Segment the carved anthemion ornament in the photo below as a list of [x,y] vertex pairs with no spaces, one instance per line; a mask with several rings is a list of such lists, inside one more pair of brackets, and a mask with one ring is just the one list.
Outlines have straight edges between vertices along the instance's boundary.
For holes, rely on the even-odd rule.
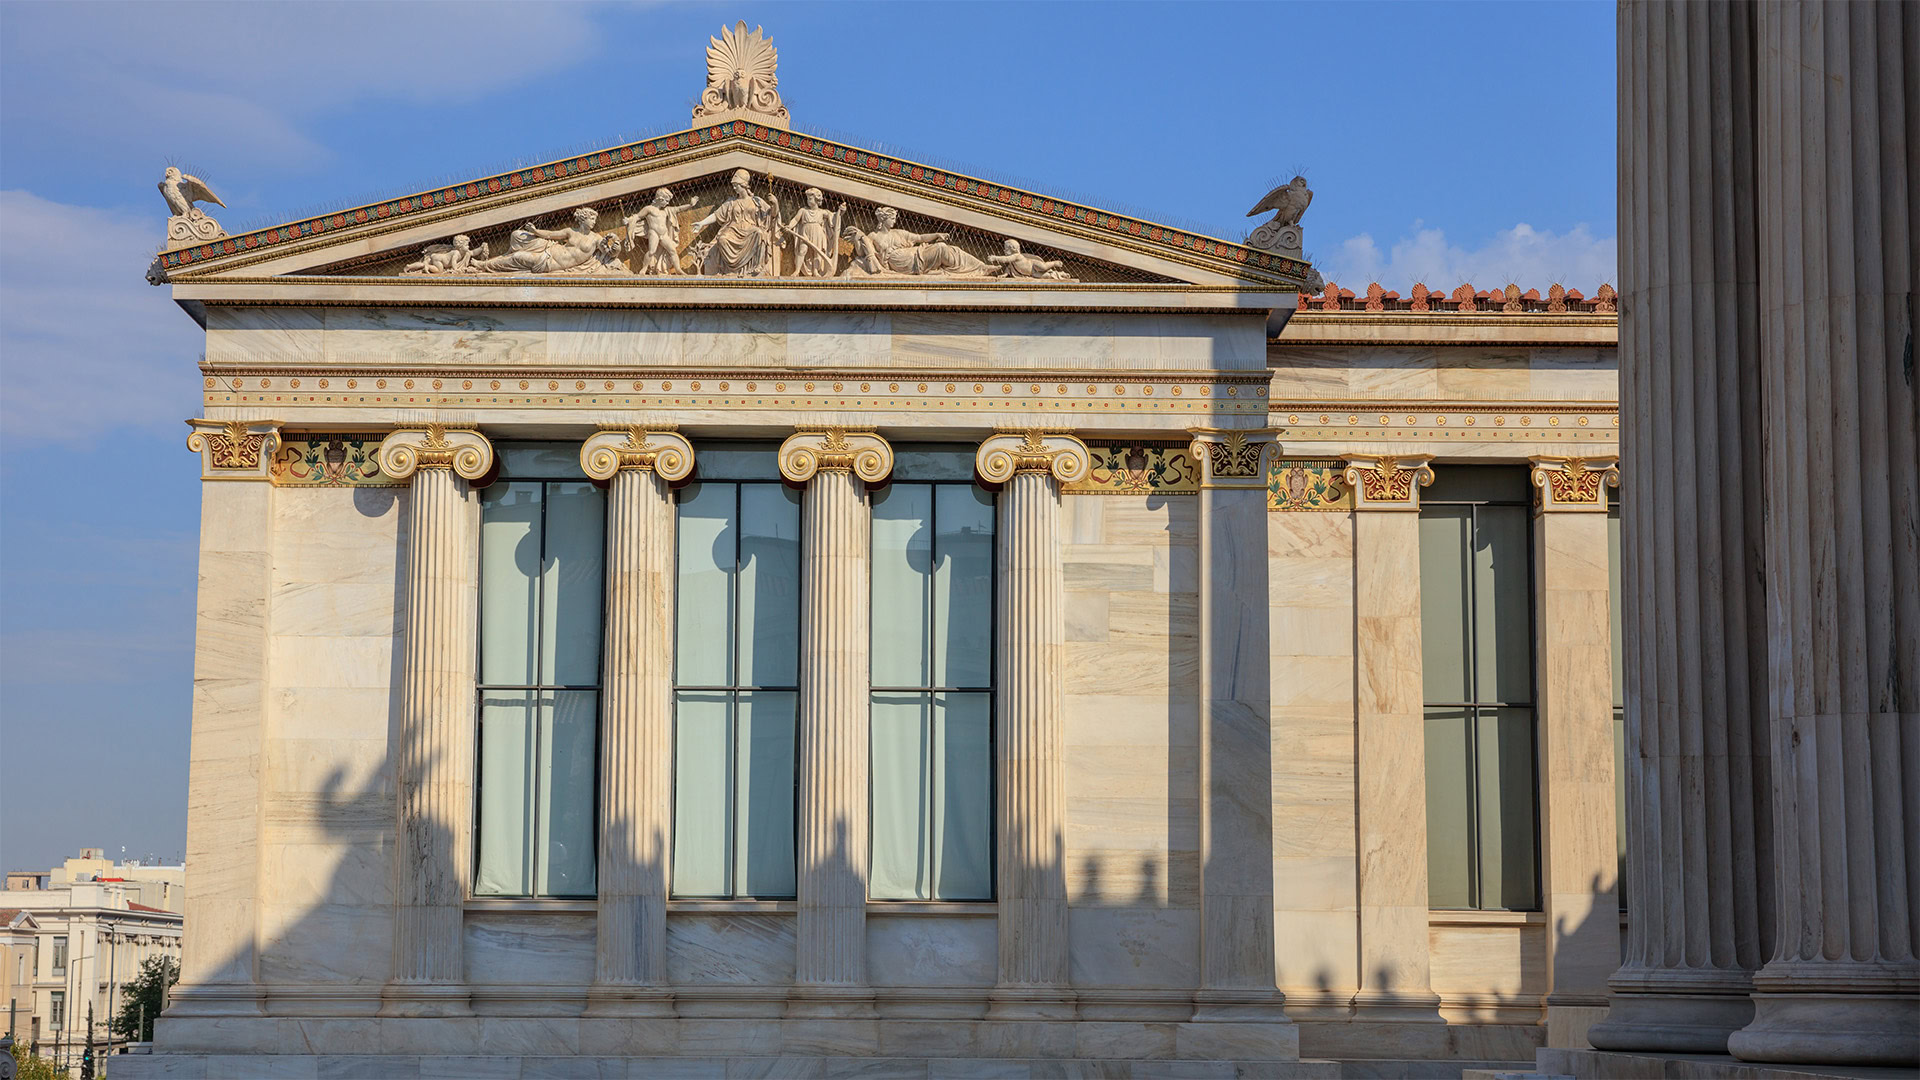
[[1260,465],[1265,442],[1250,440],[1245,432],[1229,431],[1220,439],[1196,439],[1193,445],[1196,456],[1205,455],[1209,469],[1209,476],[1213,478],[1254,478],[1262,475]]
[[168,166],[158,187],[169,209],[167,250],[218,239],[227,235],[216,220],[205,214],[195,203],[206,202],[225,207],[224,203],[199,178],[182,172],[179,168]]
[[783,128],[790,126],[790,115],[779,96],[777,74],[777,53],[760,26],[749,32],[743,20],[731,28],[723,27],[721,36],[711,39],[707,53],[708,77],[700,102],[691,113],[695,122],[748,115],[764,123]]
[[271,462],[280,443],[280,420],[226,421],[192,419],[187,421],[191,430],[187,440],[188,449],[201,455],[204,479],[267,479],[271,471]]
[[1290,181],[1271,190],[1246,216],[1250,217],[1273,210],[1275,216],[1254,229],[1246,241],[1248,246],[1278,253],[1294,258],[1303,258],[1303,238],[1300,221],[1314,197],[1303,176],[1296,176]]

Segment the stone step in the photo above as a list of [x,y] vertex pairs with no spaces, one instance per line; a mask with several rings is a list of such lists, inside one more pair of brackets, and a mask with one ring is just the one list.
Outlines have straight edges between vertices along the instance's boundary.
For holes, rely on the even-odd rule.
[[488,1056],[310,1055],[211,1055],[165,1054],[116,1056],[109,1059],[113,1080],[530,1080],[870,1080],[1272,1080],[1459,1080],[1466,1071],[1522,1071],[1529,1063],[1431,1060],[1292,1061],[1260,1060],[909,1058],[800,1056],[708,1058]]

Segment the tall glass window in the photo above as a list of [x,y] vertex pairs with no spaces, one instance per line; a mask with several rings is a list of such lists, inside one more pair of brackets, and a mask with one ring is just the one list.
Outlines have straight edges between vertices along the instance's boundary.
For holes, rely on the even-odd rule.
[[1420,549],[1430,902],[1434,908],[1533,910],[1538,908],[1536,747],[1534,701],[1530,495],[1524,467],[1446,465],[1420,499]]
[[958,475],[959,482],[895,482],[874,496],[872,504],[871,738],[871,896],[878,899],[987,900],[993,896],[992,720],[994,497],[971,482],[972,453],[952,462],[937,454],[899,455],[896,475]]
[[581,472],[576,444],[501,444],[499,452],[501,478],[481,493],[480,656],[476,896],[590,897],[595,894],[597,739],[604,585],[604,495]]
[[58,977],[64,975],[68,964],[68,937],[64,935],[57,935],[52,938],[51,959],[51,976]]
[[800,495],[778,480],[774,449],[703,448],[699,449],[702,473],[717,478],[690,485],[679,491],[677,561],[675,827],[673,893],[677,897],[790,898],[795,894],[795,835],[800,553]]

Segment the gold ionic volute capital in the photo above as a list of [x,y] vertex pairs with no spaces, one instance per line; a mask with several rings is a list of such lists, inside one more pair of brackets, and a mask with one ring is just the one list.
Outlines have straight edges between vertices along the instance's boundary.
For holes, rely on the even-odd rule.
[[1035,428],[997,433],[983,441],[976,454],[976,473],[989,483],[1002,484],[1018,473],[1044,473],[1065,484],[1085,479],[1091,468],[1091,453],[1083,441],[1071,434],[1049,433]]
[[878,484],[890,477],[894,464],[892,445],[874,432],[853,432],[838,427],[798,431],[783,442],[778,455],[778,464],[783,477],[795,483],[805,483],[819,472],[849,472],[867,484]]
[[239,480],[269,480],[272,459],[281,441],[280,420],[223,420],[189,419],[188,449],[201,455],[203,479]]
[[415,428],[403,428],[394,431],[383,440],[377,453],[380,470],[395,479],[406,480],[418,471],[447,469],[468,480],[480,479],[491,469],[495,455],[490,442],[475,429],[450,427],[443,423],[435,422]]
[[1530,479],[1535,488],[1535,513],[1570,511],[1605,513],[1608,509],[1607,487],[1619,485],[1618,457],[1613,455],[1588,457],[1530,456]]
[[583,470],[595,480],[609,480],[622,470],[651,471],[672,484],[690,477],[694,463],[694,452],[690,443],[669,426],[630,426],[599,431],[582,444],[580,459]]
[[1354,495],[1355,510],[1418,511],[1420,489],[1431,484],[1435,476],[1431,455],[1350,455],[1346,457],[1345,478]]

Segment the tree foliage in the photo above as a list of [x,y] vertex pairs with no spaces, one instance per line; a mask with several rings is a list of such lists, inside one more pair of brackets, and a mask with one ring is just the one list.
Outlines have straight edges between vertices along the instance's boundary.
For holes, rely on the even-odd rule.
[[16,1067],[16,1080],[68,1080],[66,1073],[62,1070],[57,1069],[53,1062],[31,1053],[28,1046],[22,1043],[17,1043],[11,1048]]
[[110,1027],[114,1034],[136,1041],[150,1041],[155,1020],[162,1007],[163,989],[177,983],[179,976],[178,964],[170,956],[156,955],[143,960],[140,972],[122,987],[123,1000],[118,1014],[112,1019]]

